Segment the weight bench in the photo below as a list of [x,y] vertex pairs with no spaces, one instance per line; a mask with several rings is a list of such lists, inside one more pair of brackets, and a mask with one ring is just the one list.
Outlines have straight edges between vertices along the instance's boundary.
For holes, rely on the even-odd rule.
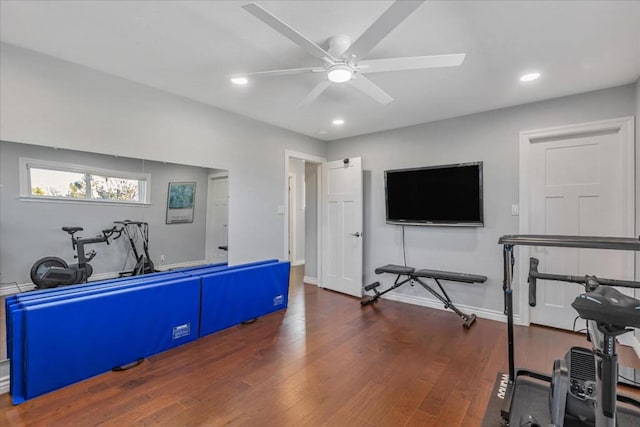
[[[397,275],[393,285],[389,288],[381,292],[376,289],[381,285],[377,281],[364,287],[365,291],[369,291],[373,290],[375,294],[360,302],[363,307],[376,301],[383,295],[407,283],[419,282],[419,284],[443,303],[445,308],[453,311],[464,320],[463,327],[468,330],[476,319],[476,315],[463,313],[453,303],[444,289],[439,280],[443,280],[467,283],[484,283],[488,278],[484,276],[444,271],[424,269],[416,270],[412,267],[389,264],[375,269],[376,274],[388,273]],[[430,279],[435,281],[442,294],[439,293],[421,279]]]

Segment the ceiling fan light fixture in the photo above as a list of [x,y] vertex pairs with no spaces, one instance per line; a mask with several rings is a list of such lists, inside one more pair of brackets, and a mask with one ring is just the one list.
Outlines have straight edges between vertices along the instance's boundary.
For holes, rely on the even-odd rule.
[[230,80],[233,84],[238,85],[245,85],[248,83],[248,79],[245,77],[232,77]]
[[532,72],[532,73],[525,74],[520,77],[520,81],[523,82],[527,82],[535,80],[539,78],[540,77],[540,73],[536,72]]
[[328,69],[327,77],[329,81],[336,83],[342,83],[351,80],[353,74],[353,70],[350,66],[338,64],[333,66]]

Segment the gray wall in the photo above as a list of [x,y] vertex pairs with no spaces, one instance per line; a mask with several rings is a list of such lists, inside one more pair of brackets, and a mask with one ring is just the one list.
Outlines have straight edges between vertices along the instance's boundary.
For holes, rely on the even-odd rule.
[[318,177],[318,164],[308,163],[308,161],[305,165],[306,197],[305,226],[305,277],[318,279],[317,262],[317,252],[318,237],[317,235],[318,217],[317,213],[318,205],[317,201],[318,193],[317,181]]
[[283,205],[284,153],[286,149],[326,158],[326,143],[155,89],[81,66],[3,43],[0,47],[0,140],[129,157],[229,170],[229,261],[233,264],[265,258],[279,258],[283,255],[284,216],[278,214],[278,206]]
[[[189,261],[200,261],[205,259],[204,253],[207,199],[207,178],[209,170],[204,168],[111,156],[2,141],[0,145],[0,219],[0,268],[3,282],[30,283],[29,271],[34,261],[46,256],[59,256],[71,264],[74,253],[68,235],[60,229],[64,226],[80,226],[85,229],[77,235],[87,238],[100,234],[100,230],[112,227],[113,221],[126,219],[149,222],[151,260],[160,265],[160,256],[164,255],[166,264],[173,264]],[[150,173],[150,205],[146,206],[19,200],[19,157],[75,164],[131,172]],[[165,220],[168,182],[196,182],[196,197],[193,223],[167,225]],[[127,255],[129,245],[123,237],[109,244],[88,245],[87,250],[94,249],[98,254],[91,263],[95,274],[118,272],[132,267],[133,257]]]
[[[328,159],[335,160],[352,156],[363,156],[364,184],[365,255],[364,266],[366,283],[374,281],[373,268],[389,263],[402,264],[401,226],[385,224],[384,189],[383,170],[474,161],[484,161],[484,198],[485,226],[481,228],[433,227],[406,227],[407,264],[416,267],[449,270],[487,275],[488,283],[479,285],[450,285],[448,289],[453,300],[461,304],[484,309],[497,315],[503,309],[501,248],[497,243],[500,235],[518,233],[518,216],[511,216],[511,205],[518,202],[519,131],[634,115],[637,110],[636,98],[637,88],[632,85],[624,86],[515,107],[332,142],[329,144]],[[402,287],[398,292],[425,297],[425,291],[417,287]],[[519,301],[516,287],[513,301]]]

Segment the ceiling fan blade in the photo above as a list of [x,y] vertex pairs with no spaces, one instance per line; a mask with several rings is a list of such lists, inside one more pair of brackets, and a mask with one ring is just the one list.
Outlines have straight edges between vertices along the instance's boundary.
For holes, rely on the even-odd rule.
[[300,106],[307,105],[314,101],[319,95],[331,85],[331,82],[327,80],[323,80],[317,84],[307,96],[300,102]]
[[363,75],[359,74],[353,78],[350,82],[353,86],[372,98],[382,104],[387,104],[394,100],[391,96],[370,80]]
[[257,4],[255,3],[251,3],[242,6],[242,8],[302,48],[312,55],[318,58],[333,64],[338,60],[315,43],[285,23]]
[[434,68],[458,66],[465,60],[465,54],[448,54],[446,55],[420,56],[414,57],[393,58],[373,60],[363,60],[358,63],[358,71],[361,73],[373,73],[395,71],[400,71],[418,69]]
[[422,4],[425,0],[415,1],[397,0],[353,43],[343,56],[348,59],[358,59],[363,57],[368,53],[384,38]]
[[321,72],[325,70],[317,67],[306,67],[304,68],[285,69],[275,70],[271,70],[254,72],[242,74],[238,74],[236,77],[264,76],[274,76],[285,75],[300,74],[310,72]]

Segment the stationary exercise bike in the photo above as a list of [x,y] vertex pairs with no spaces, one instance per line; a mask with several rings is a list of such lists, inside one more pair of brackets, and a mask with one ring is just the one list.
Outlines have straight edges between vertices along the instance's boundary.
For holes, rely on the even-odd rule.
[[115,226],[112,229],[102,230],[102,234],[92,238],[86,238],[76,237],[75,233],[83,231],[83,227],[62,227],[62,230],[66,232],[70,235],[73,249],[77,251],[77,255],[73,256],[79,261],[70,265],[62,259],[57,257],[45,257],[35,262],[30,271],[30,276],[32,281],[38,289],[50,288],[65,285],[69,285],[81,283],[86,283],[88,279],[93,273],[93,267],[89,263],[96,255],[96,250],[91,250],[85,253],[84,246],[88,244],[103,243],[109,244],[110,239],[114,240],[120,237],[123,231]]
[[[628,327],[640,328],[640,300],[624,295],[612,286],[619,286],[635,288],[640,287],[637,282],[607,279],[601,279],[594,276],[570,276],[538,273],[538,259],[531,258],[529,275],[530,297],[530,305],[535,306],[536,279],[555,280],[583,284],[586,292],[578,296],[571,305],[588,324],[588,339],[592,342],[593,350],[576,347],[572,348],[563,359],[557,359],[554,363],[549,396],[550,426],[579,425],[601,427],[613,427],[617,425],[616,400],[639,407],[640,403],[630,398],[617,394],[618,365],[615,348],[617,336],[633,330]],[[519,420],[511,420],[510,425],[532,427],[541,425],[533,415],[524,413]],[[638,423],[640,414],[633,414],[626,417]]]

